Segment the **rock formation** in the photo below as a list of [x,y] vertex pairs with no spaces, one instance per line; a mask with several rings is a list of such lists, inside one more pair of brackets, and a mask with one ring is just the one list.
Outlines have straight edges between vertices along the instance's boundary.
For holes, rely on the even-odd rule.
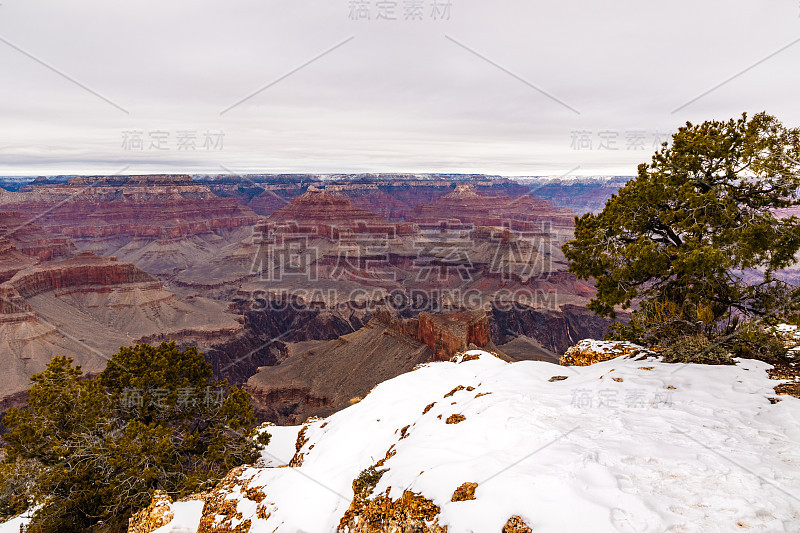
[[[273,436],[257,463],[234,468],[214,489],[200,496],[206,504],[189,509],[190,502],[153,505],[153,520],[171,511],[175,517],[163,530],[197,533],[323,532],[327,533],[446,532],[556,533],[594,531],[744,530],[795,531],[800,525],[795,503],[781,488],[730,464],[755,463],[763,475],[795,487],[800,479],[796,421],[800,413],[800,403],[777,397],[767,362],[742,359],[734,365],[667,364],[652,356],[630,357],[569,368],[545,362],[507,363],[476,349],[448,362],[430,363],[381,384],[347,408],[324,419],[312,418],[294,427],[263,427]],[[725,455],[709,454],[695,434],[710,442],[725,443]]]
[[537,196],[546,200],[556,207],[569,209],[578,214],[583,214],[589,212],[598,212],[602,210],[606,201],[628,181],[628,177],[609,177],[607,178],[576,178],[554,179],[530,179],[523,182]]
[[526,196],[514,198],[503,196],[496,197],[479,195],[469,184],[457,184],[454,191],[428,204],[418,205],[409,219],[423,226],[437,226],[450,220],[456,220],[463,224],[469,224],[473,226],[486,226],[507,227],[513,230],[538,232],[547,231],[551,228],[571,230],[574,220],[574,215],[570,210],[553,208],[547,201]]
[[290,227],[293,232],[321,235],[331,238],[339,238],[342,232],[355,231],[362,233],[370,233],[394,235],[410,235],[414,229],[410,224],[394,223],[383,217],[355,206],[347,197],[333,195],[313,186],[304,194],[295,198],[286,206],[270,215],[267,221],[275,225]]
[[103,255],[113,255],[131,261],[153,273],[169,272],[210,256],[215,250],[246,235],[258,218],[251,210],[238,204],[234,198],[219,198],[204,185],[193,182],[189,176],[164,176],[79,177],[62,184],[28,185],[18,193],[0,195],[0,206],[25,213],[50,230],[71,238],[79,248],[92,250]]
[[[25,255],[40,261],[46,261],[68,257],[76,252],[75,246],[67,236],[57,235],[43,228],[38,222],[37,215],[26,210],[26,215],[22,216],[19,211],[2,209],[0,213],[0,238],[11,242],[16,250]],[[1,203],[4,196],[0,196]],[[14,198],[18,198],[15,194]]]
[[388,311],[380,311],[363,327],[357,331],[297,353],[278,365],[263,368],[247,381],[246,388],[254,398],[262,418],[279,423],[296,423],[310,416],[326,416],[349,405],[353,401],[367,394],[377,383],[408,371],[421,363],[448,359],[472,345],[497,350],[491,340],[488,320],[484,312],[463,312],[440,315],[421,313],[419,318],[407,319],[394,318]]
[[163,288],[162,283],[132,264],[101,257],[88,251],[64,260],[32,265],[18,271],[0,285],[0,362],[4,369],[4,378],[0,384],[0,399],[27,389],[29,376],[43,369],[53,355],[70,355],[88,372],[97,372],[103,369],[109,357],[122,346],[147,341],[173,340],[204,346],[240,332],[243,328],[236,317],[225,311],[225,304],[195,297],[181,298]]

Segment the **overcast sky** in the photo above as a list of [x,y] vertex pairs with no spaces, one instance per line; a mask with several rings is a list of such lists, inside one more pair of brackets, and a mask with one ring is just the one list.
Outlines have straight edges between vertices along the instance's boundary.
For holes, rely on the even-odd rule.
[[725,119],[766,109],[788,125],[800,126],[800,4],[798,0],[669,1],[395,0],[126,1],[0,0],[0,175],[183,172],[473,172],[507,175],[633,175],[638,163],[649,160],[655,144],[688,120]]

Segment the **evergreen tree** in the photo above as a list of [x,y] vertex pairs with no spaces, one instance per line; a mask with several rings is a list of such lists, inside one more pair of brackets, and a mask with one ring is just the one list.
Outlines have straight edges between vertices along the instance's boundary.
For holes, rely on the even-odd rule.
[[665,142],[649,163],[638,166],[638,176],[612,196],[598,215],[588,214],[576,219],[575,238],[562,248],[571,263],[570,270],[583,279],[593,278],[598,292],[588,307],[600,315],[614,316],[617,308],[627,309],[636,301],[651,317],[654,309],[676,307],[674,319],[709,330],[723,323],[729,332],[740,318],[770,319],[797,312],[799,289],[775,279],[774,272],[793,264],[800,245],[800,218],[781,215],[780,209],[800,205],[800,129],[785,128],[777,119],[763,112],[748,119],[746,114],[737,120],[705,122],[699,125],[688,123],[674,134],[672,147]]
[[232,467],[256,460],[269,435],[256,439],[250,427],[255,421],[249,397],[243,390],[212,379],[211,368],[193,346],[180,351],[174,343],[163,343],[156,348],[145,344],[122,349],[112,357],[106,369],[96,378],[86,379],[68,357],[54,357],[44,372],[32,376],[27,408],[9,410],[3,422],[11,430],[3,437],[7,445],[0,469],[0,483],[23,487],[28,491],[22,499],[17,492],[0,495],[0,510],[9,515],[34,503],[42,504],[31,523],[30,532],[75,532],[93,528],[98,531],[126,531],[128,519],[133,512],[148,505],[152,491],[160,489],[176,497],[208,489]]

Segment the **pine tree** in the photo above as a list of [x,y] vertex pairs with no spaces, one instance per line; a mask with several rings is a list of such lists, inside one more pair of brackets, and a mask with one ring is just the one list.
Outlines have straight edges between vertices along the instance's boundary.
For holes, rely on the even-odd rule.
[[250,428],[255,421],[249,397],[243,390],[212,379],[211,367],[194,347],[181,350],[172,342],[153,347],[145,344],[122,349],[111,358],[106,369],[96,378],[87,379],[69,357],[54,357],[43,372],[33,376],[27,408],[9,410],[3,422],[11,430],[3,437],[7,445],[0,469],[1,482],[27,487],[26,498],[8,495],[0,501],[0,508],[9,514],[34,503],[42,504],[31,522],[30,533],[83,531],[89,528],[105,531],[125,531],[129,515],[148,505],[153,490],[164,490],[175,498],[211,488],[231,467],[254,461],[268,436],[257,439]]
[[799,289],[775,279],[774,273],[793,264],[800,245],[800,218],[780,215],[780,209],[800,205],[800,129],[785,128],[777,119],[762,112],[748,119],[746,114],[737,120],[705,122],[699,125],[688,123],[674,134],[671,147],[666,142],[649,163],[638,166],[638,175],[610,198],[600,214],[588,214],[576,219],[575,238],[562,248],[571,263],[570,270],[583,279],[594,279],[597,292],[589,307],[600,315],[615,316],[617,308],[628,309],[634,302],[650,312],[656,307],[677,306],[676,319],[713,328],[718,324],[734,325],[740,318],[770,320],[797,312]]

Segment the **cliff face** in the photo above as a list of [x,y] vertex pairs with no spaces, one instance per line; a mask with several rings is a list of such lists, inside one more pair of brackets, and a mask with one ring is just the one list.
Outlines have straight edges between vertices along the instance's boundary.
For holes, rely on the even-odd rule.
[[383,217],[355,206],[347,197],[329,194],[323,190],[311,187],[306,193],[291,200],[289,204],[274,213],[268,218],[268,222],[278,225],[284,225],[296,228],[298,232],[316,234],[334,238],[338,236],[338,232],[349,230],[397,235],[410,235],[414,229],[410,224],[394,223]]
[[30,185],[16,195],[0,198],[0,202],[11,208],[17,208],[38,217],[40,223],[74,239],[92,239],[113,237],[174,239],[184,236],[237,228],[254,224],[258,218],[251,210],[238,204],[234,198],[219,198],[205,186],[193,182],[189,176],[130,176],[126,177],[87,177],[75,178],[62,185]]
[[[0,206],[24,212],[50,231],[60,234],[65,244],[72,240],[78,248],[132,262],[152,273],[167,274],[209,258],[221,248],[242,238],[251,231],[258,218],[249,208],[239,205],[235,198],[221,198],[212,193],[207,186],[196,183],[188,176],[128,176],[124,177],[81,177],[62,184],[45,183],[28,185],[19,193],[0,195]],[[42,261],[57,258],[58,254],[41,251],[36,254]],[[20,250],[35,249],[31,243]]]
[[491,336],[488,318],[482,310],[472,312],[460,312],[451,314],[439,315],[428,313],[421,313],[418,318],[419,324],[418,339],[432,349],[436,358],[440,360],[448,360],[457,353],[466,350],[472,344],[479,348],[488,345],[491,340]]
[[463,312],[447,314],[421,313],[418,318],[400,319],[385,310],[376,312],[370,321],[358,330],[294,354],[276,366],[264,367],[247,381],[246,388],[255,399],[257,410],[261,418],[280,423],[298,423],[313,415],[327,415],[348,405],[364,395],[379,382],[410,370],[420,363],[445,360],[475,344],[493,349],[488,318],[484,312]]
[[598,212],[602,210],[606,201],[623,186],[629,178],[623,177],[616,177],[612,178],[590,178],[534,180],[530,180],[525,183],[536,196],[546,200],[556,207],[568,209],[578,214],[583,214],[589,212]]
[[[36,214],[25,210],[25,216],[21,215],[19,210],[8,210],[2,209],[0,213],[0,235],[4,239],[0,243],[0,247],[4,249],[12,242],[15,249],[25,255],[40,261],[48,261],[71,256],[76,252],[75,246],[68,237],[55,234],[43,228],[38,222]],[[4,198],[18,200],[21,196],[15,195],[9,196],[0,196],[0,206]]]
[[27,388],[30,375],[43,370],[47,362],[55,355],[70,355],[87,373],[103,370],[109,357],[118,351],[119,347],[146,341],[172,340],[204,346],[241,332],[242,326],[221,303],[194,297],[181,298],[163,288],[162,283],[132,264],[101,257],[88,251],[64,260],[26,266],[0,285],[0,365],[4,370],[4,378],[0,383],[0,398],[17,393]]
[[[587,309],[573,305],[564,305],[560,311],[530,309],[520,306],[510,309],[493,309],[490,317],[491,331],[498,344],[505,344],[519,335],[534,339],[550,352],[560,355],[580,340],[586,338],[602,339],[609,330],[610,319],[599,317]],[[619,318],[624,321],[625,316]]]
[[37,260],[23,254],[17,250],[16,244],[12,241],[5,237],[0,237],[0,284],[10,279],[18,272],[37,263]]
[[555,208],[546,201],[528,196],[513,198],[506,196],[485,196],[477,193],[471,185],[459,184],[453,192],[441,197],[430,203],[418,205],[409,219],[423,226],[438,226],[449,219],[476,226],[504,226],[517,231],[541,231],[550,227],[562,229],[572,229],[574,222],[574,214],[568,210]]
[[19,272],[3,285],[13,288],[22,298],[28,298],[44,292],[59,289],[73,289],[84,286],[108,286],[144,282],[153,282],[161,289],[160,282],[134,265],[127,263],[119,263],[113,258],[107,260],[89,252],[84,252],[72,258],[60,262],[47,264],[40,267]]

